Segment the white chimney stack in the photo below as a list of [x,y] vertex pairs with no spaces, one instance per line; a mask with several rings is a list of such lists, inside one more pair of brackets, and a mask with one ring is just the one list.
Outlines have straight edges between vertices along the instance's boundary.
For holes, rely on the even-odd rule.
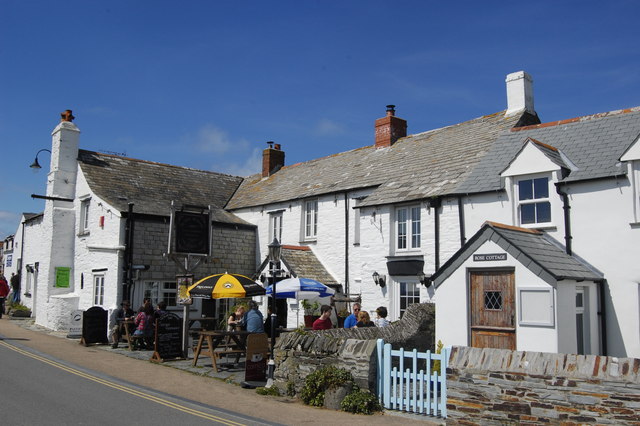
[[506,79],[507,99],[507,108],[506,115],[510,115],[524,110],[532,114],[535,114],[533,94],[533,81],[530,75],[523,71],[519,71],[507,75]]

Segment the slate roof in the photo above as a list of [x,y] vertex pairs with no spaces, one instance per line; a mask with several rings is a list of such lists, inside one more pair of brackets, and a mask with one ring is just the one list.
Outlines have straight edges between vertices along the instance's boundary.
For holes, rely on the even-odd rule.
[[460,266],[486,241],[493,241],[510,255],[545,281],[551,284],[568,279],[580,281],[601,281],[604,276],[574,256],[568,255],[559,243],[547,234],[541,231],[522,228],[486,221],[479,231],[440,268],[430,279],[437,287]]
[[453,192],[466,177],[491,146],[501,131],[511,128],[527,118],[527,112],[506,117],[504,111],[454,125],[401,138],[392,147],[376,149],[373,145],[306,162],[284,167],[266,179],[262,179],[260,174],[247,177],[227,206],[228,210],[262,205],[369,187],[375,188],[372,194],[361,202],[360,206],[381,205],[422,199]]
[[300,278],[311,278],[329,286],[336,286],[338,284],[325,268],[310,248],[305,246],[288,246],[284,245],[282,249],[281,256],[282,257],[293,276]]
[[626,175],[626,166],[619,162],[619,158],[640,135],[640,106],[630,109],[614,111],[561,121],[523,127],[504,132],[491,147],[488,152],[466,179],[457,189],[458,194],[493,191],[502,189],[500,174],[509,164],[527,139],[531,138],[561,150],[577,168],[561,180],[566,182]]
[[134,213],[164,216],[170,216],[172,199],[184,204],[203,206],[211,205],[213,221],[225,223],[248,225],[248,223],[223,209],[225,205],[242,181],[241,177],[145,161],[83,150],[79,150],[78,157],[80,167],[92,190],[96,195],[122,212],[127,212],[129,202],[134,203]]

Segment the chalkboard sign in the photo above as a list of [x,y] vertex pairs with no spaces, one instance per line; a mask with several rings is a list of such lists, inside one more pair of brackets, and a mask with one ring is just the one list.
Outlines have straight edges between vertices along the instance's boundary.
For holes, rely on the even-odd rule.
[[82,337],[80,343],[86,346],[93,344],[108,344],[107,328],[108,316],[107,311],[100,307],[94,306],[84,312],[82,318]]
[[166,313],[156,320],[155,344],[154,353],[151,360],[157,362],[162,362],[169,359],[179,359],[184,358],[182,346],[182,319],[178,316],[172,313]]

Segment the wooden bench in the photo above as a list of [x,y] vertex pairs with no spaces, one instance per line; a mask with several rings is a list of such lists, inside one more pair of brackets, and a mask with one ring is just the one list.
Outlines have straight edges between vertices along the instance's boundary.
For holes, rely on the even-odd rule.
[[[248,332],[220,331],[201,331],[199,334],[198,344],[194,352],[194,358],[193,365],[196,366],[200,355],[208,355],[212,362],[213,369],[217,374],[218,370],[217,362],[222,356],[236,355],[236,363],[238,363],[240,356],[245,353],[246,346],[243,340],[249,333]],[[225,342],[225,337],[230,337],[233,344]]]

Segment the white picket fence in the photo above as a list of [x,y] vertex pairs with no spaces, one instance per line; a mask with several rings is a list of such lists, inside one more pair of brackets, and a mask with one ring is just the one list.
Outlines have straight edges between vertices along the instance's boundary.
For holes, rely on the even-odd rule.
[[[443,348],[440,354],[430,352],[418,352],[417,350],[407,351],[403,349],[393,350],[390,343],[385,344],[381,338],[377,340],[378,372],[377,378],[378,396],[385,409],[397,410],[443,418],[447,418],[447,403],[446,370],[451,348]],[[432,371],[432,363],[435,359],[440,361],[440,371]]]

